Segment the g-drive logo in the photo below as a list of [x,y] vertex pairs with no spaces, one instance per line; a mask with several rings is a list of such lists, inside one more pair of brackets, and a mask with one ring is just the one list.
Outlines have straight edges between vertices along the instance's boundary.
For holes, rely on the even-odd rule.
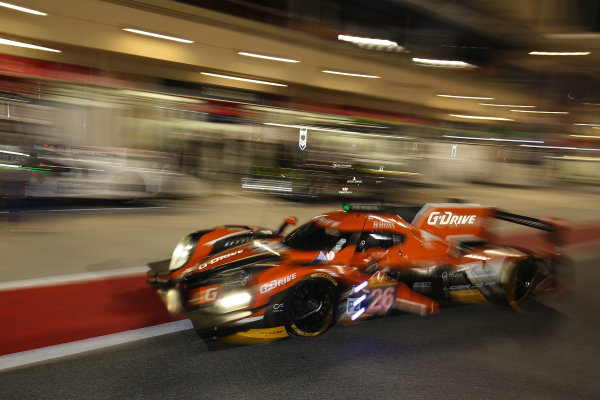
[[445,211],[443,215],[442,213],[437,211],[433,211],[429,216],[427,222],[430,225],[456,225],[454,226],[463,225],[468,225],[475,224],[476,215],[455,215],[450,211]]
[[291,281],[296,279],[296,273],[291,274],[280,279],[273,280],[260,286],[260,293],[266,293],[282,285],[284,285]]
[[210,265],[214,264],[222,260],[241,253],[245,250],[238,250],[238,251],[230,253],[217,257],[214,258],[206,262],[202,263],[197,266],[197,269],[200,270],[205,268]]

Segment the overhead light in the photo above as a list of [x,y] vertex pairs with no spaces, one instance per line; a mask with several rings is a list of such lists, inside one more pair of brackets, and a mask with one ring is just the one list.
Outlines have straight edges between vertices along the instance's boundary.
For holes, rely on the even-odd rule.
[[276,86],[286,87],[289,85],[277,83],[259,80],[244,78],[226,75],[210,73],[206,72],[201,72],[201,74],[209,76],[240,81],[269,85]]
[[535,108],[535,106],[531,105],[517,105],[499,104],[483,103],[479,103],[479,105],[486,106],[504,107],[519,108]]
[[13,155],[17,155],[21,156],[30,157],[30,155],[25,153],[11,151],[5,150],[0,150],[0,153],[10,154]]
[[61,51],[56,49],[49,48],[35,45],[27,43],[10,40],[6,39],[0,38],[0,44],[4,44],[5,45],[21,47],[39,50],[61,53]]
[[338,40],[352,43],[360,47],[373,50],[394,51],[398,52],[403,51],[403,47],[398,45],[396,42],[384,39],[376,39],[346,35],[338,34]]
[[306,129],[312,131],[327,132],[347,134],[354,134],[364,136],[380,138],[385,138],[397,140],[404,139],[408,138],[405,136],[396,136],[380,134],[367,133],[363,132],[351,131],[341,129],[321,128],[323,127],[304,125],[286,124],[266,122],[265,121],[264,125],[271,126],[291,128],[300,129]]
[[581,104],[588,105],[600,106],[600,103],[593,103],[585,102]]
[[6,101],[19,102],[23,102],[28,103],[28,101],[26,100],[18,99],[4,96],[0,96],[0,101]]
[[600,151],[600,148],[584,148],[574,147],[556,146],[552,146],[532,145],[528,145],[524,144],[519,146],[524,147],[540,148],[549,149],[553,149],[568,150],[589,151]]
[[532,51],[528,54],[532,55],[553,56],[583,56],[591,54],[591,52],[552,52],[536,51]]
[[427,66],[447,68],[457,68],[462,69],[471,68],[475,68],[476,66],[472,64],[467,63],[463,61],[443,60],[432,59],[416,58],[412,58],[413,62]]
[[512,119],[498,117],[478,116],[466,115],[452,114],[448,114],[453,117],[469,119],[486,120],[508,121],[515,121]]
[[186,39],[179,38],[155,33],[145,31],[131,28],[123,28],[123,30],[133,33],[149,36],[167,40],[175,41],[185,43],[194,43],[193,41]]
[[350,73],[335,71],[328,70],[324,70],[321,72],[332,74],[340,75],[357,77],[366,78],[376,78],[377,80],[381,76],[362,74]]
[[23,12],[38,15],[45,16],[48,14],[47,13],[27,8],[11,4],[10,3],[0,2],[0,7],[4,7],[12,9]]
[[513,139],[495,138],[491,138],[471,137],[457,136],[447,135],[443,135],[443,137],[450,138],[461,139],[476,140],[489,141],[508,142],[529,143],[544,143],[544,141],[530,140]]
[[574,125],[579,126],[585,126],[600,127],[600,124],[590,123],[574,123]]
[[466,99],[491,100],[495,99],[494,98],[490,97],[483,97],[465,96],[451,95],[441,94],[436,95],[439,97],[453,98]]
[[572,134],[571,137],[582,138],[596,139],[600,139],[600,136],[584,135],[576,135]]
[[516,110],[510,110],[508,111],[515,112],[528,113],[547,114],[569,114],[569,112],[563,111],[546,111],[526,110],[518,110],[514,109]]
[[322,128],[315,126],[300,125],[288,124],[275,123],[265,122],[264,125],[271,126],[283,127],[301,129],[305,129],[313,131],[331,132],[340,133],[361,134],[360,132],[346,131],[347,130],[338,129]]
[[297,60],[284,58],[276,57],[269,56],[252,53],[244,52],[238,52],[238,54],[245,56],[258,58],[276,61],[291,63],[298,63],[301,61]]

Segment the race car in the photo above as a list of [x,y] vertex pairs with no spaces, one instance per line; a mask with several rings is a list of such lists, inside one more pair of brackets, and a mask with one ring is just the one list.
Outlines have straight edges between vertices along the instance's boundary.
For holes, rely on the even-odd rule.
[[[287,217],[278,230],[246,226],[226,225],[190,233],[179,242],[169,260],[149,263],[148,282],[157,290],[170,312],[185,314],[191,321],[197,333],[206,340],[219,338],[234,341],[271,341],[289,336],[312,337],[320,335],[337,322],[353,323],[367,319],[387,316],[399,311],[427,315],[437,313],[448,303],[496,302],[516,307],[529,296],[554,290],[563,284],[558,272],[565,259],[559,249],[566,226],[564,222],[551,218],[542,220],[509,213],[478,204],[440,203],[404,206],[377,204],[344,205],[342,209],[316,216],[290,233],[284,234],[285,227],[296,224],[296,217]],[[494,218],[547,231],[548,246],[538,250],[495,245],[491,227]]]

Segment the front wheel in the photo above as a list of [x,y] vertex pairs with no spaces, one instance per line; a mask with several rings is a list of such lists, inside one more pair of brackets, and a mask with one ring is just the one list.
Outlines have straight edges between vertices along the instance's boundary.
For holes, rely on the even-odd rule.
[[287,317],[286,328],[288,332],[294,335],[305,337],[312,337],[317,336],[323,333],[335,323],[335,309],[337,298],[335,294],[335,290],[329,282],[322,279],[310,279],[301,282],[293,287],[286,302]]

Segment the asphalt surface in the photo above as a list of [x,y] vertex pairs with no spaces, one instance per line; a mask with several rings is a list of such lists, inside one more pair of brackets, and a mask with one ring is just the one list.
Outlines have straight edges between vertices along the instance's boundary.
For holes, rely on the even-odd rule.
[[600,399],[600,355],[597,335],[600,330],[600,315],[597,311],[600,251],[582,248],[575,260],[575,290],[571,295],[558,300],[543,298],[531,299],[519,312],[503,306],[488,304],[460,306],[445,309],[438,315],[423,317],[405,314],[355,325],[336,325],[322,336],[311,339],[293,338],[267,344],[216,349],[210,349],[190,330],[0,372],[0,399],[182,399],[189,398],[212,399],[324,398],[335,399]]

